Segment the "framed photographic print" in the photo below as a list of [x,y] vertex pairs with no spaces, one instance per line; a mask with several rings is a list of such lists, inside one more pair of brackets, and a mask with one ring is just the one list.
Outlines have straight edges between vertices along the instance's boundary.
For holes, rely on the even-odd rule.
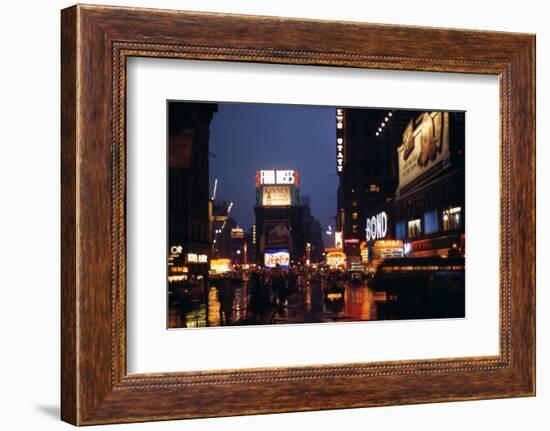
[[286,105],[168,101],[168,298],[169,328],[341,322],[350,321],[465,317],[465,239],[464,112],[437,112]]
[[533,35],[80,5],[62,11],[62,420],[80,425],[526,396],[535,394],[535,50]]

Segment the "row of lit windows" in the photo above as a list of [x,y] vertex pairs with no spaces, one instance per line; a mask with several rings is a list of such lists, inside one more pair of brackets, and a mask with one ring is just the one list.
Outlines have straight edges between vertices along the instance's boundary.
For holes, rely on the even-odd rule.
[[[424,234],[428,235],[439,232],[440,226],[437,210],[431,210],[423,214],[423,224],[421,218],[410,220],[406,223],[403,221],[396,223],[396,239],[416,238]],[[462,223],[461,218],[461,207],[456,207],[447,209],[442,212],[442,223],[443,231],[447,231],[460,228]],[[352,233],[358,233],[358,228],[357,224],[352,224]],[[356,221],[358,218],[358,213],[354,211],[351,215],[352,220]]]
[[418,237],[423,234],[427,235],[439,232],[440,230],[440,221],[443,232],[460,228],[462,224],[462,212],[461,207],[452,207],[441,212],[441,219],[439,219],[437,210],[426,211],[423,216],[423,220],[419,218],[411,220],[407,222],[403,221],[396,223],[396,239],[410,239]]

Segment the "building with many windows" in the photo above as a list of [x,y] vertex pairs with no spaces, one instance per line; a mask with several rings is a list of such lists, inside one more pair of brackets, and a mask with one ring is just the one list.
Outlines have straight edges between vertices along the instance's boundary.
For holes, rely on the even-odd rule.
[[360,244],[364,241],[367,217],[382,206],[393,200],[397,183],[397,172],[396,151],[402,131],[410,118],[415,115],[416,111],[392,111],[352,108],[336,108],[336,124],[337,172],[339,179],[337,202],[337,231],[342,231],[343,249],[348,258],[348,263],[354,260],[360,260],[361,253]]
[[464,221],[465,201],[464,143],[465,136],[463,112],[435,112],[392,110],[342,109],[336,111],[337,131],[337,173],[339,177],[337,221],[337,230],[342,230],[343,248],[349,263],[360,259],[362,249],[370,261],[380,258],[399,255],[418,256],[436,256],[465,255],[465,225]]
[[[396,148],[397,178],[394,198],[367,214],[367,225],[366,239],[371,250],[377,246],[382,247],[390,253],[394,253],[393,249],[401,247],[403,255],[418,257],[439,256],[443,257],[465,255],[465,219],[464,120],[464,113],[440,112],[417,112],[409,121],[402,134],[401,144]],[[387,257],[373,252],[372,259]]]

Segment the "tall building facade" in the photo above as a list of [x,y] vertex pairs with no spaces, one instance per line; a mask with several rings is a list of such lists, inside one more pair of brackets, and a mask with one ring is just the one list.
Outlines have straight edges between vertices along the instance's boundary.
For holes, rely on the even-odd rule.
[[405,254],[420,257],[439,256],[444,257],[465,255],[465,129],[465,116],[463,112],[421,112],[410,120],[402,135],[401,145],[397,149],[396,153],[399,169],[398,182],[392,215],[395,239],[403,241]]
[[230,258],[231,250],[231,230],[237,226],[237,223],[230,215],[232,204],[231,202],[215,200],[212,203],[211,229],[212,231],[212,258]]
[[395,147],[392,143],[392,135],[396,136],[404,117],[411,114],[406,111],[377,111],[365,109],[336,108],[337,150],[337,172],[339,179],[337,202],[337,231],[342,232],[343,249],[349,261],[359,260],[361,255],[360,244],[364,241],[367,215],[377,208],[393,199],[397,178]]
[[459,254],[464,252],[464,186],[464,113],[393,110],[337,109],[337,170],[340,180],[338,190],[337,227],[342,233],[343,248],[349,263],[358,259],[363,249],[363,256],[370,255],[371,262],[382,249],[388,258],[395,246],[400,246],[402,254],[421,256]]
[[306,260],[309,260],[309,263],[318,263],[324,260],[323,252],[324,250],[324,245],[321,223],[313,216],[311,208],[311,199],[309,195],[305,195],[301,197],[303,213],[303,225],[304,239],[306,247]]
[[[217,109],[217,104],[189,104],[181,102],[168,102],[168,243],[172,266],[177,267],[184,266],[190,274],[204,275],[208,273],[209,260],[211,256],[210,233],[211,204],[209,194],[209,130],[211,121]],[[173,250],[179,250],[175,256]]]
[[287,170],[271,169],[269,170],[257,170],[256,175],[255,234],[256,242],[256,257],[257,263],[268,268],[276,266],[287,267],[294,263],[302,262],[305,258],[305,240],[303,228],[303,210],[300,202],[299,185],[299,173],[295,170]]

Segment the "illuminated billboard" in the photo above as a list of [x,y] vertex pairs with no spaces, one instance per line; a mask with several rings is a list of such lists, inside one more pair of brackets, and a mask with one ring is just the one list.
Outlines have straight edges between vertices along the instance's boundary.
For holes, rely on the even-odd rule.
[[279,206],[295,206],[300,205],[299,174],[297,170],[281,170],[272,169],[268,170],[257,170],[255,179],[256,191],[256,205],[268,207]]
[[366,219],[366,240],[368,241],[380,239],[385,238],[387,234],[388,230],[388,217],[386,212],[382,211],[374,216]]
[[191,252],[192,253],[187,253],[186,258],[186,262],[189,263],[207,263],[208,261],[208,255],[206,254],[202,254]]
[[402,135],[402,145],[397,149],[398,157],[399,179],[398,192],[421,177],[426,178],[431,176],[443,169],[450,162],[449,135],[449,112],[423,112],[414,122],[410,121]]
[[368,263],[369,259],[369,250],[366,241],[362,241],[360,245],[360,249],[361,261],[364,263]]
[[332,269],[336,269],[340,268],[341,269],[346,267],[346,254],[339,250],[334,250],[332,251],[326,251],[326,263],[328,267]]
[[230,271],[231,260],[224,258],[220,258],[222,259],[212,259],[210,263],[211,273],[214,274],[222,274],[226,272]]
[[291,240],[290,225],[288,220],[269,220],[264,222],[265,246],[266,248],[273,247],[291,247]]
[[404,246],[403,241],[399,240],[378,240],[374,242],[373,249],[373,258],[377,259],[396,258],[404,256]]
[[342,249],[343,247],[343,232],[341,231],[336,231],[334,232],[335,240],[335,245],[334,243],[335,248]]
[[276,170],[273,169],[269,170],[256,170],[256,187],[267,185],[292,185],[298,188],[299,184],[299,174],[297,170]]
[[277,265],[283,268],[288,268],[290,261],[290,254],[288,249],[274,249],[270,250],[266,250],[264,254],[264,265],[269,268],[273,268]]
[[292,202],[291,195],[291,191],[290,186],[264,186],[262,193],[262,206],[290,206]]
[[241,227],[237,226],[236,228],[232,228],[231,231],[230,235],[232,239],[235,239],[244,238],[244,231]]

